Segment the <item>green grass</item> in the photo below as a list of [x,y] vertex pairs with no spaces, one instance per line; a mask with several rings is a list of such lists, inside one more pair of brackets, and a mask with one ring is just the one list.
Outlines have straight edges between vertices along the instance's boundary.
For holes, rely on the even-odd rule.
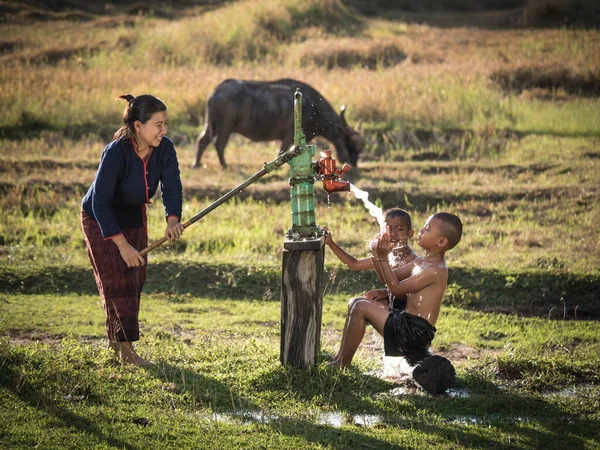
[[[144,330],[142,355],[156,361],[156,367],[138,370],[112,365],[102,337],[103,314],[96,296],[61,295],[58,308],[55,295],[3,297],[17,332],[2,322],[1,327],[12,338],[1,341],[2,404],[17,410],[3,416],[3,442],[9,446],[41,444],[45,449],[65,445],[71,448],[149,445],[156,448],[177,446],[257,448],[261,446],[284,448],[369,445],[379,449],[394,445],[413,447],[431,441],[442,448],[452,448],[458,439],[462,447],[512,446],[554,448],[591,445],[598,428],[597,374],[598,324],[475,313],[449,307],[440,322],[436,350],[458,343],[477,350],[457,374],[460,397],[430,398],[408,388],[408,394],[394,394],[395,384],[378,379],[372,371],[382,370],[378,355],[361,350],[357,363],[347,373],[329,369],[324,360],[308,371],[282,367],[278,361],[278,301],[211,299],[199,296],[145,295],[141,322]],[[343,319],[344,296],[325,296],[323,329],[340,328]],[[332,353],[338,345],[324,338],[323,351]],[[578,394],[565,394],[561,387],[575,384]],[[360,421],[378,421],[376,426],[356,427]],[[370,330],[367,340],[378,339]],[[27,420],[28,430],[21,426]]]
[[[10,415],[3,417],[5,445],[26,446],[38,444],[49,448],[67,445],[73,448],[111,446],[135,446],[143,442],[156,448],[181,447],[243,447],[312,448],[369,445],[375,448],[387,448],[392,445],[411,447],[433,442],[442,448],[453,448],[457,440],[462,447],[485,447],[490,445],[528,447],[576,446],[592,445],[597,428],[597,403],[589,387],[581,386],[582,400],[578,403],[567,401],[555,383],[540,392],[523,388],[529,385],[535,386],[541,371],[546,379],[552,374],[577,371],[585,375],[579,381],[596,382],[598,366],[575,364],[566,358],[554,358],[550,366],[523,357],[503,356],[477,363],[478,370],[459,370],[459,387],[469,397],[429,398],[417,393],[397,396],[392,390],[394,385],[361,372],[378,364],[360,364],[349,372],[330,371],[323,362],[308,371],[281,367],[278,361],[273,333],[244,332],[245,325],[228,331],[227,323],[222,332],[201,330],[190,339],[181,339],[177,332],[159,331],[145,338],[144,355],[157,361],[155,368],[142,370],[111,366],[109,353],[99,346],[66,338],[54,345],[34,344],[19,347],[4,340],[2,350],[4,363],[0,371],[3,404],[18,406]],[[492,373],[498,368],[516,377],[520,387],[499,389]],[[357,427],[353,421],[378,420],[377,426]],[[240,305],[253,316],[265,306]],[[213,310],[216,321],[228,315],[227,311]],[[51,435],[29,430],[43,430],[52,427]],[[151,299],[147,302],[151,308],[162,301]],[[273,316],[277,316],[277,304],[271,304]]]

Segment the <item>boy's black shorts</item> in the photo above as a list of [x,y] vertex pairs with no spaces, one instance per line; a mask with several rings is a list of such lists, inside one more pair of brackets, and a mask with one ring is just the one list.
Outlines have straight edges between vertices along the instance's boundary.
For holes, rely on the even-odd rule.
[[392,310],[389,315],[384,326],[384,350],[386,356],[404,356],[411,365],[416,364],[429,355],[428,348],[434,337],[436,330],[428,321],[420,317],[410,314],[405,311]]

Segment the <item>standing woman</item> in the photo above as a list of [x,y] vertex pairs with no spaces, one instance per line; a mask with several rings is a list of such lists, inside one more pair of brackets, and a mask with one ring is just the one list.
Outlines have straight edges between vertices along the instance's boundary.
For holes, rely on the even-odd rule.
[[165,236],[171,243],[179,238],[185,229],[180,222],[182,209],[182,186],[176,152],[172,141],[166,137],[168,117],[166,105],[159,99],[150,95],[135,96],[128,94],[118,97],[129,102],[123,113],[124,125],[115,133],[113,141],[103,151],[95,179],[82,201],[81,222],[89,257],[106,316],[105,327],[110,346],[124,362],[139,365],[151,364],[139,356],[133,348],[132,342],[139,340],[139,327],[138,318],[141,292],[146,279],[146,258],[139,253],[148,243],[146,208],[160,183],[165,213],[166,224]]

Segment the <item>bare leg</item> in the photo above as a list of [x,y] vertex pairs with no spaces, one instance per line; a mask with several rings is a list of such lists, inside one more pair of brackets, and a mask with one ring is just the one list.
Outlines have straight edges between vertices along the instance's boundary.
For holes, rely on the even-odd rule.
[[344,349],[344,344],[346,336],[346,331],[351,314],[351,312],[355,305],[360,301],[367,301],[377,305],[387,311],[388,309],[388,300],[382,301],[377,301],[369,300],[364,297],[355,297],[349,300],[348,307],[348,312],[345,321],[342,338],[340,345],[340,348],[337,354],[334,356],[332,361],[337,361],[339,358],[343,347]]
[[131,342],[127,341],[109,341],[109,346],[116,354],[119,359],[127,363],[132,364],[138,366],[148,366],[152,364],[152,363],[140,357],[135,351]]
[[389,313],[386,309],[381,307],[381,305],[366,299],[360,299],[354,303],[350,311],[346,325],[343,332],[342,340],[340,350],[337,357],[331,364],[343,368],[349,365],[364,336],[367,323],[371,324],[377,332],[383,335],[383,329]]

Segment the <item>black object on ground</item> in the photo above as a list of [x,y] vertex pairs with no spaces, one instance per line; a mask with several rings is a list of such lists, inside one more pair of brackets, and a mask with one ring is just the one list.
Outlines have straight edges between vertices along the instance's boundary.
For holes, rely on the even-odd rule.
[[431,394],[436,395],[441,394],[454,385],[455,381],[455,370],[450,361],[442,356],[436,355],[426,357],[413,369],[413,377],[417,384],[425,391]]

